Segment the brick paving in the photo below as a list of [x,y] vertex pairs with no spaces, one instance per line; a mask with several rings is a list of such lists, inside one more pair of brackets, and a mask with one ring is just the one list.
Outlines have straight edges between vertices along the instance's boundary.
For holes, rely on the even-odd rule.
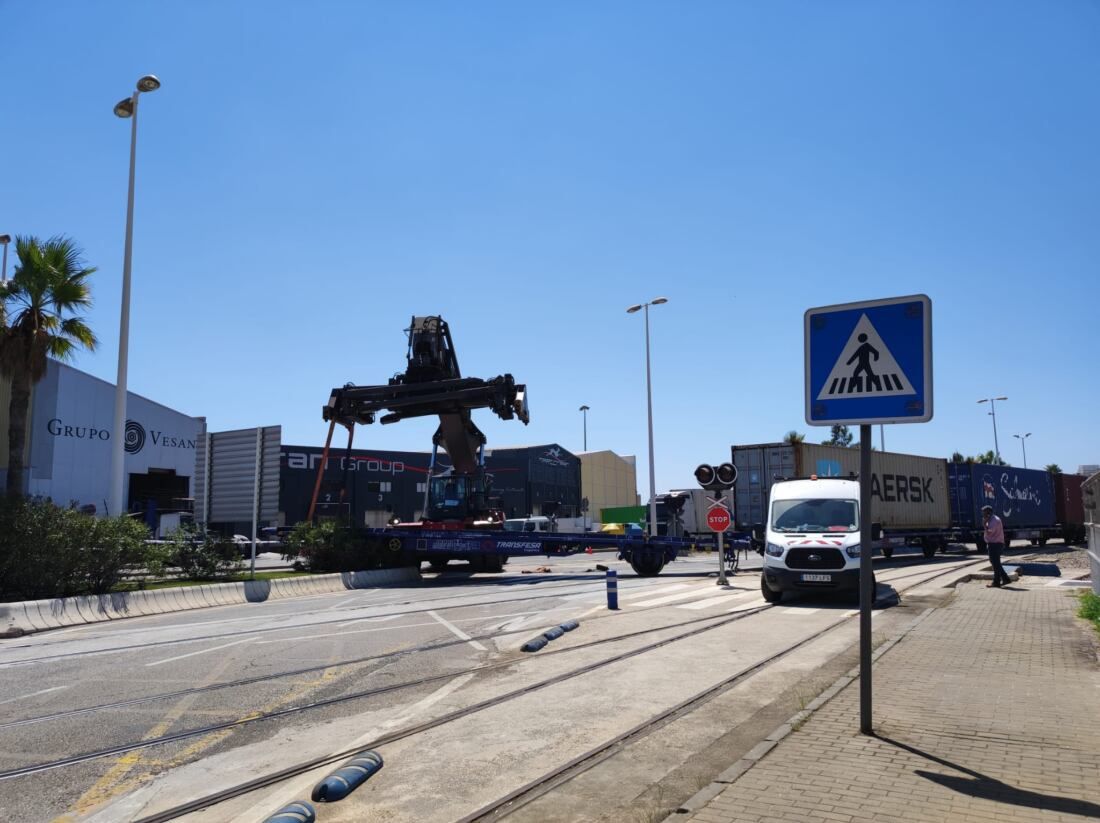
[[747,821],[754,823],[853,823],[864,821],[975,821],[980,823],[1100,820],[1100,668],[1090,629],[1074,617],[1076,599],[1063,590],[1044,587],[1038,578],[1035,586],[996,591],[975,583],[963,585],[950,603],[932,613],[875,664],[875,738],[858,734],[858,680],[846,687],[748,771],[692,815],[680,814],[670,819],[708,823]]

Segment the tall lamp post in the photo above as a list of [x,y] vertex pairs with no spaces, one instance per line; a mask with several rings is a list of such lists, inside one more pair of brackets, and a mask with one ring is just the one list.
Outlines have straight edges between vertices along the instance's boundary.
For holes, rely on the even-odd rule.
[[124,513],[125,418],[126,412],[129,319],[136,153],[138,103],[140,94],[157,90],[162,85],[155,75],[147,75],[140,78],[132,95],[116,104],[113,111],[117,117],[131,119],[131,137],[128,193],[121,306],[118,365],[113,427],[111,436],[112,452],[108,514],[116,516]]
[[1024,468],[1027,469],[1026,446],[1026,439],[1031,436],[1032,433],[1029,432],[1024,434],[1013,434],[1014,437],[1020,440],[1023,452],[1023,456]]
[[999,461],[1000,457],[995,414],[995,401],[1006,401],[1008,397],[1003,397],[987,398],[978,400],[977,403],[982,404],[987,402],[991,404],[991,410],[989,413],[992,417],[994,438],[995,442],[995,460]]
[[11,241],[10,235],[5,234],[0,236],[0,243],[3,247],[3,259],[0,277],[0,285],[6,284],[7,280],[6,274],[8,246]]
[[583,451],[587,451],[587,411],[591,409],[588,405],[583,405],[578,409],[582,413],[583,421]]
[[649,470],[650,485],[649,511],[649,533],[651,537],[656,536],[657,525],[656,518],[655,479],[652,401],[650,351],[649,318],[649,306],[654,305],[659,305],[669,302],[666,297],[658,297],[648,302],[631,306],[626,311],[631,314],[643,309],[645,313],[647,397],[648,423]]

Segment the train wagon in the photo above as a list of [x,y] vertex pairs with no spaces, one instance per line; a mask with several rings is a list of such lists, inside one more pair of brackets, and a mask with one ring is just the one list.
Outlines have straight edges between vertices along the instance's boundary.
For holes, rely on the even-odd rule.
[[990,505],[1003,523],[1007,540],[1025,539],[1044,546],[1048,538],[1061,536],[1061,529],[1057,526],[1054,483],[1050,474],[1045,471],[975,463],[950,463],[949,468],[952,524],[960,533],[963,540],[976,543],[980,549],[984,549],[982,507]]
[[[895,547],[908,544],[921,546],[926,557],[930,557],[954,538],[948,486],[948,463],[943,459],[888,452],[874,451],[872,455],[872,516],[883,528],[882,540],[877,543],[884,556],[890,557]],[[854,477],[858,476],[860,455],[857,449],[805,443],[774,443],[732,446],[732,457],[739,474],[734,489],[736,529],[751,532],[753,525],[765,522],[769,491],[776,480],[815,477]]]
[[1088,478],[1084,475],[1076,474],[1056,474],[1052,476],[1054,487],[1056,523],[1061,529],[1063,538],[1067,544],[1084,540],[1086,533],[1086,523],[1083,499],[1083,485]]

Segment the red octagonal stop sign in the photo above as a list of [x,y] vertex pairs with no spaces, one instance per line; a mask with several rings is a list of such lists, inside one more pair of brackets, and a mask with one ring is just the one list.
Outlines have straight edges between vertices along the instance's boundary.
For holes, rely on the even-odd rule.
[[719,506],[714,506],[707,511],[707,524],[710,529],[715,532],[724,532],[730,527],[731,523],[730,515],[728,510]]

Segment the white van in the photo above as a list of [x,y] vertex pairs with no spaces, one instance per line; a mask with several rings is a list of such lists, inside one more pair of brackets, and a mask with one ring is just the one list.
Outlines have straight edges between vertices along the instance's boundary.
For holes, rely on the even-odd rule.
[[860,540],[859,481],[834,478],[777,481],[771,489],[767,523],[754,526],[754,537],[765,545],[761,585],[763,597],[770,603],[780,602],[785,591],[805,592],[820,591],[844,593],[859,601]]
[[527,532],[551,532],[551,522],[549,517],[543,516],[533,516],[525,518],[508,519],[504,521],[504,529],[508,531]]

